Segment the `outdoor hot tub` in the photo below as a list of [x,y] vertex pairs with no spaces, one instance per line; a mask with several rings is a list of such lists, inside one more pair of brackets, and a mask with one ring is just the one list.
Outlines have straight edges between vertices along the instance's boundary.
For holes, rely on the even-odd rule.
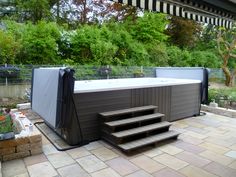
[[73,76],[73,71],[67,68],[40,68],[34,69],[33,76],[32,99],[32,109],[40,115],[42,116],[46,123],[67,141],[70,145],[78,144],[85,142],[89,142],[100,138],[100,121],[98,114],[102,112],[117,110],[148,105],[154,105],[158,107],[158,112],[165,114],[165,120],[169,121],[173,121],[187,117],[199,115],[201,102],[201,81],[193,79],[156,78],[132,78],[120,79],[98,80],[74,81]]

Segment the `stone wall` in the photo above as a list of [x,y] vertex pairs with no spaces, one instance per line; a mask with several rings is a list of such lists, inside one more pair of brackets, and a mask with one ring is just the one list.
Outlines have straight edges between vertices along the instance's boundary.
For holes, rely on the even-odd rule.
[[32,132],[26,129],[22,134],[16,135],[15,139],[7,140],[0,141],[0,161],[4,161],[16,159],[25,157],[42,153],[42,137],[39,131],[34,127]]
[[213,113],[220,115],[227,116],[227,117],[236,118],[236,110],[228,109],[220,107],[213,107],[206,105],[201,105],[201,110],[204,111],[210,112]]

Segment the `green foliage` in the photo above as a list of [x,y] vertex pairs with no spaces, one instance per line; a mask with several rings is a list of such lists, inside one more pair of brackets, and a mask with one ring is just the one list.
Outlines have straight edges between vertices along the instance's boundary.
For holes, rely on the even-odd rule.
[[19,42],[15,41],[14,36],[10,33],[5,32],[7,31],[0,30],[0,57],[1,61],[0,63],[5,63],[14,64],[16,59],[16,56],[20,50],[20,46],[21,47]]
[[163,43],[158,43],[160,44],[147,44],[146,47],[149,57],[149,60],[152,66],[167,66],[169,65],[168,61],[169,62],[168,50],[169,50],[167,46]]
[[198,66],[212,68],[219,68],[221,63],[220,58],[214,53],[210,51],[204,50],[206,51],[192,51],[191,54],[191,60],[188,61],[189,65],[193,67]]
[[118,59],[117,61],[113,60],[115,55],[118,49],[118,47],[114,45],[110,42],[105,42],[101,40],[97,40],[93,45],[92,43],[90,47],[92,55],[92,56],[95,61],[97,65],[107,65],[111,63],[116,64],[120,64]]
[[57,41],[59,40],[60,36],[59,30],[56,24],[54,23],[46,23],[45,21],[41,21],[36,25],[34,25],[30,23],[26,25],[24,31],[23,30],[22,45],[22,49],[20,57],[24,59],[25,63],[32,64],[32,63],[37,64],[53,64],[57,63],[58,55],[58,48]]
[[35,23],[41,20],[48,18],[50,15],[50,10],[49,1],[47,0],[16,0],[16,6],[20,11],[22,13],[18,13],[19,15],[19,17],[18,18],[26,20],[30,20]]
[[179,47],[175,46],[170,46],[169,48],[168,46],[167,52],[169,59],[168,63],[170,67],[171,66],[180,67],[186,66],[190,66],[189,65],[187,61],[189,61],[191,57],[191,56],[190,52],[184,49],[180,49]]
[[231,101],[236,102],[236,89],[234,88],[226,88],[222,89],[209,89],[208,94],[208,101],[210,102],[214,101],[218,103],[221,106],[223,106],[222,103],[223,105],[222,101]]
[[168,37],[164,32],[167,24],[168,24],[168,19],[167,21],[166,15],[160,13],[146,12],[143,17],[139,17],[136,22],[132,24],[133,23],[128,22],[127,27],[133,37],[139,41],[144,43],[148,43],[153,42],[157,43],[166,41]]
[[4,115],[1,111],[0,113],[0,134],[7,133],[13,131],[11,116],[9,115]]

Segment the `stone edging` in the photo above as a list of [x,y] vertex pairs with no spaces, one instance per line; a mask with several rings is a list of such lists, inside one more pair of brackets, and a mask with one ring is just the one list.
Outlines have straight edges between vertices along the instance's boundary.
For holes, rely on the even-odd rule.
[[204,111],[210,112],[213,113],[220,115],[227,116],[227,117],[236,118],[236,110],[228,109],[220,107],[213,107],[206,105],[201,105],[201,110]]

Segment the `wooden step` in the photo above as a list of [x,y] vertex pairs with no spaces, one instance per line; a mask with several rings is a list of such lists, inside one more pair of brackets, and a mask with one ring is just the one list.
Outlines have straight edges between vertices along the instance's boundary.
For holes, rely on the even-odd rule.
[[132,150],[148,145],[152,144],[169,139],[177,138],[180,133],[179,133],[175,131],[172,130],[170,131],[158,134],[144,138],[137,140],[122,144],[119,144],[118,147],[125,151],[129,151]]
[[140,127],[131,129],[118,132],[110,134],[117,138],[122,138],[138,134],[148,132],[155,130],[169,127],[172,124],[170,123],[165,121],[163,122],[153,124]]
[[160,119],[165,116],[164,115],[164,114],[159,113],[156,113],[152,114],[141,116],[130,118],[114,121],[109,122],[105,122],[104,124],[110,127],[114,127],[123,126],[129,124],[141,122],[150,120],[155,119]]
[[144,111],[153,110],[157,108],[157,106],[151,105],[148,106],[136,107],[125,109],[113,111],[106,112],[100,113],[99,112],[100,116],[104,117],[108,117],[122,115],[130,113],[135,113]]

